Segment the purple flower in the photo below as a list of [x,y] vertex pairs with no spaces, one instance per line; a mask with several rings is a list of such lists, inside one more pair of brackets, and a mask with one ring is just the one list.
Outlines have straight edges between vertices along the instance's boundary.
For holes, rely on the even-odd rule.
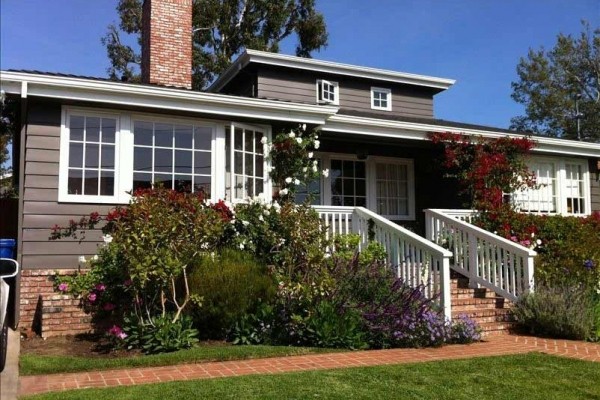
[[106,285],[102,283],[100,283],[96,285],[95,288],[97,291],[102,292],[106,290]]
[[584,262],[584,266],[587,270],[591,270],[595,267],[595,263],[590,259],[589,259]]
[[94,303],[96,301],[97,297],[96,293],[93,293],[93,292],[89,294],[87,298],[90,303]]
[[66,292],[68,289],[68,284],[66,283],[62,283],[58,285],[58,290],[62,292]]

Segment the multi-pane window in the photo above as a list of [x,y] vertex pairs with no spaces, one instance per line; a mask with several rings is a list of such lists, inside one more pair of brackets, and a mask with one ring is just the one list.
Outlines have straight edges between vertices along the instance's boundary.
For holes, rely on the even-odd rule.
[[331,166],[329,174],[331,193],[331,205],[338,206],[360,206],[367,207],[366,172],[366,161],[331,159]]
[[372,103],[371,105],[372,109],[391,111],[391,90],[389,89],[371,87],[371,99]]
[[226,165],[226,198],[230,200],[238,201],[265,194],[265,183],[266,179],[265,160],[263,137],[266,137],[263,131],[247,127],[234,126],[226,128],[225,139]]
[[[322,204],[321,191],[321,176],[307,183],[302,183],[296,187],[295,198],[294,200],[296,204],[303,204],[306,200],[310,198],[310,204],[314,205],[318,205]],[[321,171],[321,160],[317,159],[317,165],[318,171]]]
[[151,187],[159,183],[166,188],[184,191],[203,191],[210,195],[211,191],[211,150],[213,135],[213,127],[191,124],[180,124],[146,121],[134,121],[133,128],[134,139],[133,160],[133,189]]
[[515,204],[523,212],[546,214],[552,214],[585,215],[589,213],[589,207],[587,197],[587,193],[589,186],[589,178],[585,162],[580,163],[571,161],[563,162],[559,160],[541,159],[530,162],[529,169],[536,175],[536,187],[514,193]]
[[376,195],[377,213],[381,215],[390,217],[409,216],[409,186],[408,165],[406,164],[379,162],[375,162]]
[[70,115],[68,119],[69,134],[68,139],[68,167],[67,194],[78,196],[115,196],[115,156],[117,119],[113,118],[94,116]]
[[338,87],[339,89],[338,83],[325,80],[317,80],[317,94],[318,102],[337,105],[339,102]]

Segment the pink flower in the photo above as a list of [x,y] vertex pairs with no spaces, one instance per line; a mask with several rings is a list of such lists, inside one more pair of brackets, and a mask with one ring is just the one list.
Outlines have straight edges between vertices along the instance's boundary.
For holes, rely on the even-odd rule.
[[100,292],[102,292],[106,290],[106,285],[105,285],[102,283],[95,285],[95,289]]
[[114,304],[110,303],[106,303],[105,305],[104,303],[103,309],[106,311],[111,311],[115,309],[117,307]]
[[117,335],[116,335],[119,339],[123,340],[129,336],[124,332],[122,332]]
[[66,283],[62,283],[58,285],[58,290],[62,292],[66,292],[68,289],[68,284]]
[[90,303],[94,303],[96,301],[97,297],[96,293],[90,293],[87,298]]
[[132,283],[133,283],[131,279],[128,279],[124,281],[123,284],[123,285],[127,287],[132,285]]
[[511,240],[515,242],[519,241],[517,240],[519,239],[515,236],[511,236],[510,239]]
[[108,334],[116,337],[122,340],[126,338],[128,336],[122,329],[122,328],[116,325],[114,325],[108,330]]

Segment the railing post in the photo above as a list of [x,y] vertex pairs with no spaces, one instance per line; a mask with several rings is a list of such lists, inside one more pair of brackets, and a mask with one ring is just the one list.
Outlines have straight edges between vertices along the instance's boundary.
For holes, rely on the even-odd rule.
[[532,256],[528,256],[526,262],[525,279],[527,279],[528,285],[528,287],[524,289],[530,292],[534,292],[534,257]]
[[451,310],[451,304],[450,271],[450,261],[449,257],[442,257],[441,276],[441,280],[440,284],[441,288],[441,304],[446,319],[450,321],[452,317]]
[[434,241],[433,232],[433,226],[432,228],[433,223],[433,219],[431,214],[429,210],[425,210],[425,220],[426,238],[431,241]]
[[479,264],[478,253],[478,249],[477,236],[470,233],[467,234],[468,239],[469,253],[469,288],[479,288],[479,284],[474,280],[478,275]]

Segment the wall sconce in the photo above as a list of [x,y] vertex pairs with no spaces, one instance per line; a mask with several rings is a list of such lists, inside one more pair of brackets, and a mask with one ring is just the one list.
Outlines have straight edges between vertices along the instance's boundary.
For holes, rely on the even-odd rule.
[[363,149],[359,149],[356,154],[359,161],[360,160],[366,160],[368,157],[368,153],[367,151]]

